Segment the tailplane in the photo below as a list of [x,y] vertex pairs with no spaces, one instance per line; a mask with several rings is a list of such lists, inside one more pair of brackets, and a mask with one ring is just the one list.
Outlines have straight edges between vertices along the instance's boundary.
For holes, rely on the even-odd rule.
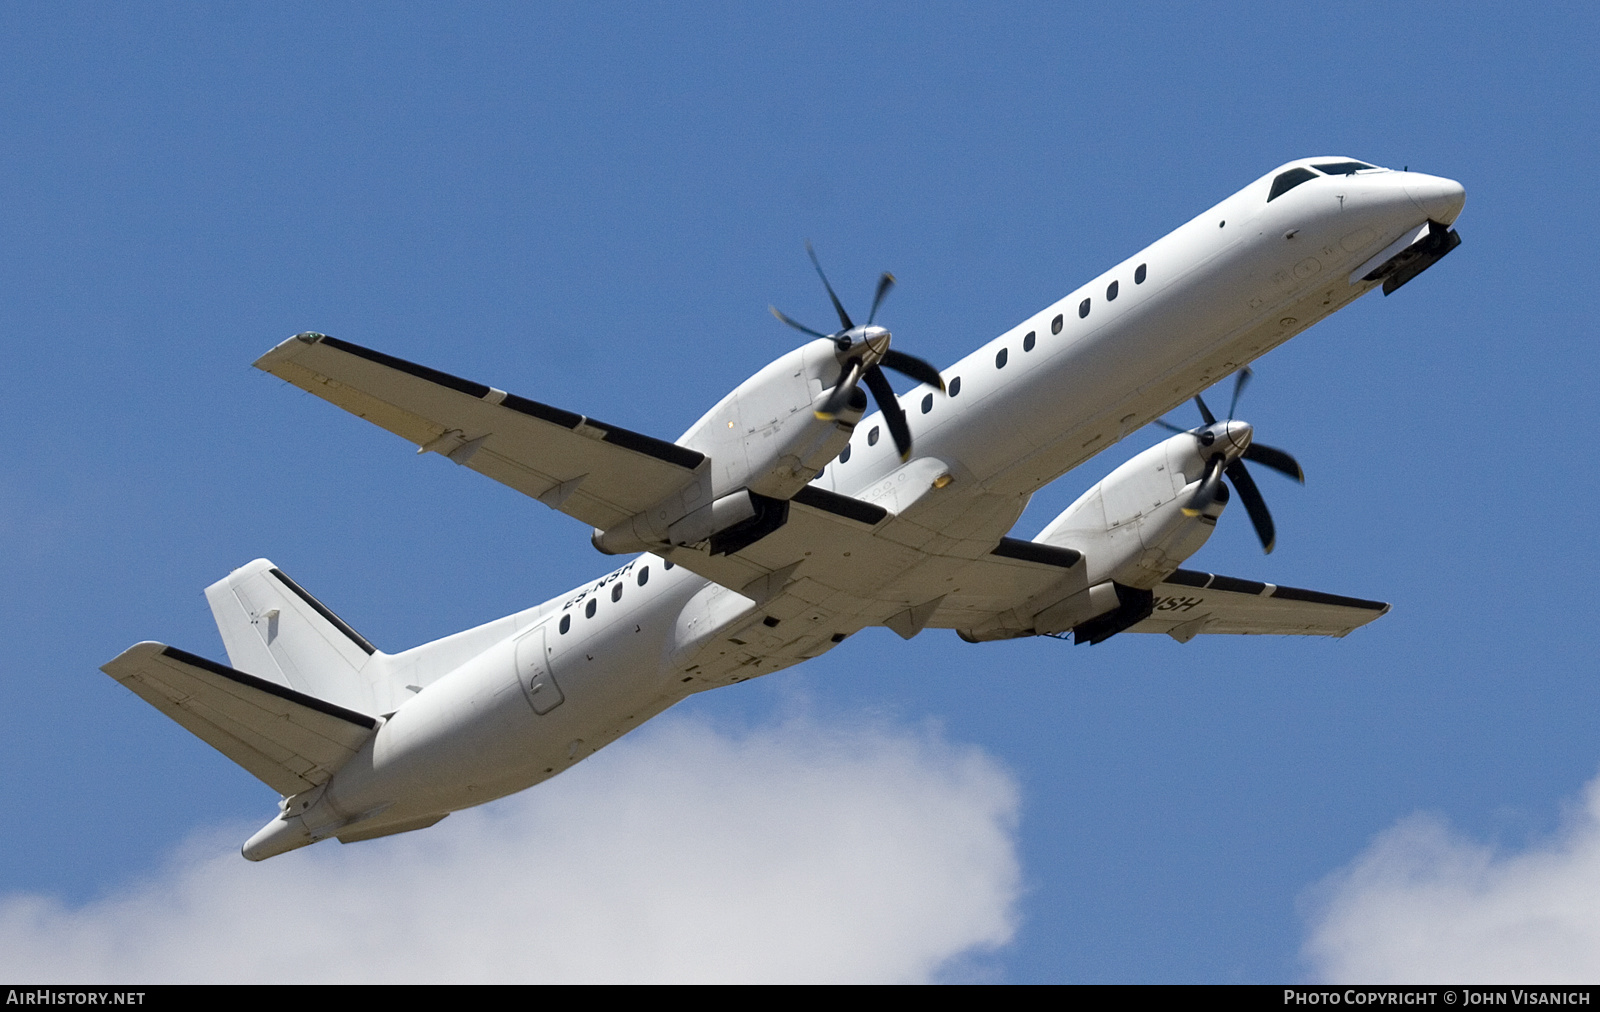
[[148,642],[133,646],[102,667],[105,672],[280,793],[289,796],[320,786],[360,750],[379,725],[375,717],[327,702],[279,684],[160,643]]
[[205,589],[230,661],[231,667],[156,641],[135,644],[101,669],[285,797],[280,814],[245,844],[244,855],[255,861],[334,835],[346,843],[424,828],[445,817],[440,812],[373,826],[377,812],[328,821],[327,812],[315,827],[307,824],[325,785],[372,741],[385,719],[414,694],[535,620],[541,609],[529,609],[393,655],[384,654],[270,561],[259,558]]

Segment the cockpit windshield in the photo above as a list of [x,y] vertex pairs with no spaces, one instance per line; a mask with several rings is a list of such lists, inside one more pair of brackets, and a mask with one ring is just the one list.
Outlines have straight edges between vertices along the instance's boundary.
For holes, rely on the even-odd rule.
[[1279,174],[1274,180],[1267,201],[1270,202],[1300,184],[1319,177],[1314,173],[1303,167],[1297,167]]
[[1361,170],[1370,170],[1376,168],[1374,166],[1356,161],[1339,162],[1315,164],[1312,166],[1319,171],[1330,176],[1349,175]]

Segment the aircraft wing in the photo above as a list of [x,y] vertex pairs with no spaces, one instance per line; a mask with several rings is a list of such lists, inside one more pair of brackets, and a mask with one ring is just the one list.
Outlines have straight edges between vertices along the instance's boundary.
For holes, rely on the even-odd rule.
[[704,454],[324,335],[307,333],[286,340],[258,360],[255,366],[417,444],[420,452],[432,450],[597,528],[611,528],[695,482]]
[[1183,643],[1199,634],[1253,634],[1343,636],[1389,612],[1390,604],[1188,570],[1179,569],[1154,590],[1154,613],[1126,631],[1144,633],[1165,633]]
[[686,547],[668,551],[668,558],[778,614],[803,610],[814,621],[840,621],[851,631],[862,625],[882,624],[908,638],[924,628],[974,624],[996,611],[1024,601],[1083,574],[1080,552],[1009,538],[944,536],[909,516],[894,514],[881,506],[813,486],[806,487],[787,504],[783,525],[748,544],[720,555]]
[[148,642],[136,644],[102,667],[103,671],[283,795],[292,795],[324,783],[360,749],[377,727],[377,719],[163,644]]

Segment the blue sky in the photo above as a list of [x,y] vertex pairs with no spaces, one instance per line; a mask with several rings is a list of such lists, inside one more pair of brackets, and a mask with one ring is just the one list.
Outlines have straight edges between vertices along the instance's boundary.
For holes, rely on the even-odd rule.
[[[1017,862],[1005,928],[925,961],[932,977],[1044,981],[1280,981],[1338,972],[1315,948],[1326,891],[1389,830],[1421,811],[1493,856],[1560,848],[1597,768],[1592,430],[1595,380],[1597,15],[1582,5],[965,6],[369,6],[152,4],[135,8],[10,5],[0,17],[0,300],[8,333],[0,396],[10,467],[0,490],[0,625],[8,651],[0,686],[0,894],[47,896],[70,911],[162,876],[199,834],[226,852],[273,813],[274,795],[96,670],[129,643],[150,637],[223,657],[200,591],[240,563],[267,555],[380,646],[396,650],[543,600],[609,567],[577,524],[248,368],[286,335],[311,328],[668,438],[795,338],[765,313],[769,302],[808,322],[829,315],[800,245],[810,237],[849,304],[864,304],[881,269],[901,279],[884,315],[899,345],[943,366],[1288,158],[1332,153],[1459,178],[1468,190],[1460,250],[1392,298],[1371,295],[1261,360],[1240,414],[1305,465],[1306,487],[1264,477],[1280,546],[1263,558],[1242,513],[1227,515],[1196,567],[1394,602],[1394,613],[1343,641],[1121,637],[1091,649],[1045,639],[973,646],[933,631],[907,644],[879,629],[806,666],[686,702],[672,718],[721,739],[870,726],[929,755],[971,754],[1016,800],[997,816]],[[1029,537],[1104,473],[1163,434],[1141,431],[1038,495],[1019,528]]]

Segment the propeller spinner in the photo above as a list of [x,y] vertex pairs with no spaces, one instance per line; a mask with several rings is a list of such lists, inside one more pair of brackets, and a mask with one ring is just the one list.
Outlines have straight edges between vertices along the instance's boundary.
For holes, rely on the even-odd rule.
[[1198,394],[1194,400],[1205,424],[1193,429],[1183,429],[1158,418],[1157,424],[1176,433],[1189,433],[1196,437],[1204,454],[1209,454],[1208,466],[1198,488],[1182,511],[1189,516],[1199,516],[1219,497],[1222,478],[1226,476],[1243,502],[1265,552],[1270,554],[1275,546],[1275,526],[1265,502],[1244,462],[1248,460],[1284,474],[1304,484],[1304,474],[1298,462],[1287,452],[1253,441],[1253,427],[1233,417],[1241,393],[1253,375],[1249,368],[1237,372],[1227,420],[1218,421]]
[[830,284],[811,245],[807,241],[806,250],[839,318],[841,329],[831,334],[822,333],[797,322],[774,307],[770,307],[774,316],[785,324],[811,336],[833,341],[838,349],[842,368],[840,379],[827,399],[816,411],[817,418],[832,421],[856,396],[862,381],[878,404],[902,460],[909,459],[912,441],[908,420],[883,370],[890,369],[945,392],[945,384],[938,370],[923,359],[892,349],[890,331],[873,323],[882,302],[895,283],[894,275],[886,272],[879,278],[866,325],[856,326]]

